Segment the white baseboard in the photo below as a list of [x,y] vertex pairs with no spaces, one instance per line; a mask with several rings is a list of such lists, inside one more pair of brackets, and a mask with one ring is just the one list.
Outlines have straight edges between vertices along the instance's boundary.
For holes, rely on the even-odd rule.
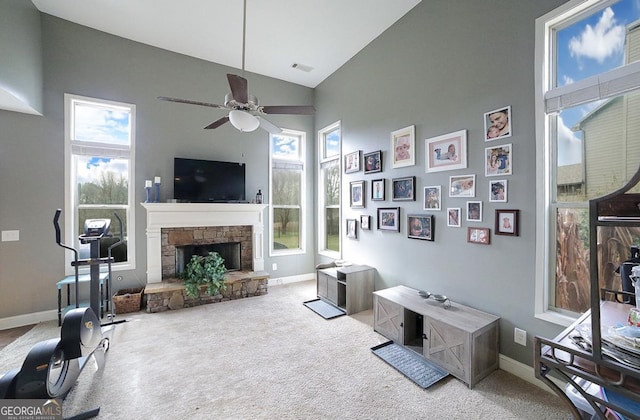
[[[545,383],[535,377],[535,373],[534,368],[510,358],[502,354],[499,354],[499,368],[516,376],[550,393],[556,394]],[[550,379],[557,383],[560,387],[564,388],[564,384],[560,381],[554,378],[550,377]]]
[[311,280],[315,280],[315,273],[306,273],[308,274],[294,275],[296,276],[281,277],[269,278],[268,282],[268,286],[274,286],[292,283]]
[[40,312],[21,315],[10,317],[0,319],[0,330],[8,329],[50,321],[57,319],[57,309],[45,311]]

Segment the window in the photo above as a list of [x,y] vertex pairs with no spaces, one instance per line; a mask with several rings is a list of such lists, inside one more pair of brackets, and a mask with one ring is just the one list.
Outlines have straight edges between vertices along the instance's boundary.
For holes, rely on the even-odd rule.
[[271,204],[270,209],[271,225],[271,255],[280,254],[287,254],[304,252],[304,230],[305,174],[304,159],[305,133],[289,130],[285,130],[280,134],[270,136],[270,166],[271,170],[270,177],[270,189]]
[[[536,77],[536,127],[538,163],[537,167],[536,300],[536,316],[565,325],[590,307],[588,200],[619,189],[634,175],[640,160],[640,12],[634,0],[605,1],[587,0],[572,0],[536,21],[536,68],[543,70]],[[640,233],[629,230],[623,233],[609,232],[606,237],[599,232],[598,243],[617,242],[620,248],[605,255],[599,246],[599,265],[615,267],[629,257],[629,246],[640,238]],[[617,276],[609,269],[608,277]]]
[[[120,227],[114,212],[121,218],[125,244],[112,248],[111,253],[115,260],[112,269],[135,269],[134,253],[134,192],[130,186],[134,184],[133,174],[135,125],[135,105],[118,103],[66,94],[65,99],[65,178],[66,182],[65,195],[66,208],[65,213],[65,242],[80,250],[80,258],[90,258],[89,244],[81,244],[77,237],[84,233],[85,219],[111,219],[110,233],[115,237],[102,239],[100,243],[100,252],[103,257],[108,256],[108,249],[120,236]],[[68,274],[72,272],[70,264],[73,257],[72,253],[66,253]]]
[[318,131],[319,157],[319,167],[318,204],[319,208],[318,225],[319,252],[324,255],[340,259],[340,209],[341,161],[340,157],[341,151],[341,133],[340,122],[336,122]]

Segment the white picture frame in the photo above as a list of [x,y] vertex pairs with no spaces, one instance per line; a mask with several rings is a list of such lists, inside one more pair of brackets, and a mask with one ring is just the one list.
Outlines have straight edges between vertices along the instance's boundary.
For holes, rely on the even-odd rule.
[[506,106],[484,113],[484,131],[485,141],[490,141],[507,138],[511,136],[513,131],[512,122],[511,106]]
[[467,168],[467,129],[454,132],[427,139],[425,141],[425,169],[426,173],[461,169]]
[[415,165],[415,124],[401,129],[391,132],[391,143],[392,165],[393,168],[400,168]]

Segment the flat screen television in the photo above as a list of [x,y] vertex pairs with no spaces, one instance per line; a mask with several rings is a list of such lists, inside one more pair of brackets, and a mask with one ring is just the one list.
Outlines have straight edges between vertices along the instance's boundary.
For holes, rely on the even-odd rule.
[[243,163],[180,158],[174,158],[174,199],[184,202],[245,202],[245,164]]

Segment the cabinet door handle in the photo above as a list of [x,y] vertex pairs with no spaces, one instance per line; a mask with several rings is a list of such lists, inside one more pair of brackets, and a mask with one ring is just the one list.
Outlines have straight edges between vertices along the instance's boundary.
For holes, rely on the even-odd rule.
[[424,340],[428,340],[428,339],[427,335],[423,333],[422,336],[422,337]]
[[400,324],[401,329],[402,328],[404,327],[403,322],[400,323]]

